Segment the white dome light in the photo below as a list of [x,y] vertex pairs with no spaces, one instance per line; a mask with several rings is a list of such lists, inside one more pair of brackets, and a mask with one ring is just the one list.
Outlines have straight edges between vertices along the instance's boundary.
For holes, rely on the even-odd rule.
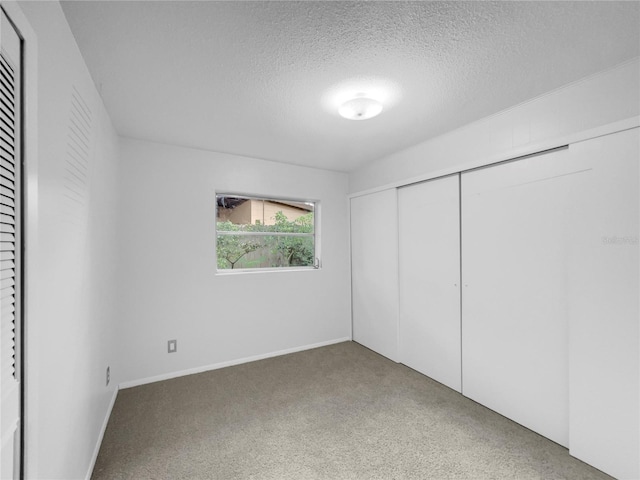
[[359,96],[345,102],[339,107],[338,112],[344,118],[352,120],[364,120],[372,118],[380,114],[383,108],[381,103],[375,99],[363,96]]

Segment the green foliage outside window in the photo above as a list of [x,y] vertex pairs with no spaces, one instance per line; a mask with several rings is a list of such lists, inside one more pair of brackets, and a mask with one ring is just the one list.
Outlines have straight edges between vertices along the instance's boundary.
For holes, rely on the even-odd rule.
[[[313,266],[315,257],[314,235],[298,236],[292,235],[280,236],[268,235],[268,232],[274,232],[304,234],[314,234],[314,213],[310,212],[291,221],[280,211],[275,214],[275,225],[266,225],[258,223],[254,225],[238,225],[229,221],[217,222],[217,232],[238,232],[238,235],[217,235],[217,265],[219,269],[284,267],[293,266]],[[244,235],[240,232],[261,232],[265,235]]]

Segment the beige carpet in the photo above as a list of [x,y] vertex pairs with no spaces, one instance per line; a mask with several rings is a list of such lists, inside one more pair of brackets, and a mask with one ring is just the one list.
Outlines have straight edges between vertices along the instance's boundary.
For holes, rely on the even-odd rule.
[[93,480],[114,479],[283,479],[474,479],[605,479],[612,478],[569,456],[566,449],[522,427],[410,369],[390,361],[355,343],[348,342],[335,345],[124,390],[119,393],[93,474]]

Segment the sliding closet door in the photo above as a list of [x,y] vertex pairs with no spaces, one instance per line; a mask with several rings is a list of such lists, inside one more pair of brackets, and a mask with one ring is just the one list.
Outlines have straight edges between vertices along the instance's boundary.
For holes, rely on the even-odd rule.
[[460,278],[459,175],[454,175],[398,189],[400,314],[399,347],[400,362],[458,391],[461,389],[460,326]]
[[620,479],[640,479],[640,312],[638,294],[639,284],[639,186],[640,128],[630,130],[571,145],[571,155],[580,161],[593,164],[593,172],[588,188],[582,196],[589,212],[588,220],[579,233],[579,242],[573,252],[570,264],[570,333],[570,454]]
[[575,224],[585,217],[580,201],[572,192],[588,178],[589,165],[574,158],[564,149],[462,174],[462,272],[463,276],[462,311],[463,394],[564,446],[568,445],[569,404],[567,290],[567,263],[574,239]]
[[398,346],[398,262],[397,199],[396,188],[351,199],[351,252],[352,274],[352,306],[353,340],[397,362]]

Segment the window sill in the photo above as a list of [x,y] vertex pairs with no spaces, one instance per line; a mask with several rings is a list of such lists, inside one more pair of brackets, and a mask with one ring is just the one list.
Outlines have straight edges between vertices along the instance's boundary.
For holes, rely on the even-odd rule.
[[273,268],[266,268],[246,269],[242,269],[216,270],[216,276],[228,276],[244,274],[278,273],[290,272],[294,272],[315,271],[321,270],[322,267],[282,267],[280,268],[277,267]]

